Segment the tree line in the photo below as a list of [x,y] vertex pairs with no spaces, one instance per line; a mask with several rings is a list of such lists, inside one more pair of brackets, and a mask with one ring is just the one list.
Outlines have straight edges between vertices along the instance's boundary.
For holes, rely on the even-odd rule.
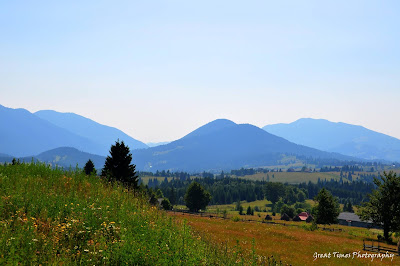
[[160,189],[165,197],[169,198],[171,204],[184,204],[184,196],[187,189],[191,182],[195,181],[202,185],[211,195],[211,204],[231,204],[236,202],[245,200],[249,202],[251,201],[267,199],[274,203],[282,198],[284,202],[292,204],[296,202],[301,202],[305,199],[313,199],[323,187],[331,192],[333,196],[338,197],[339,202],[343,203],[348,200],[351,200],[352,204],[358,205],[367,199],[367,195],[374,189],[375,185],[371,183],[366,183],[361,181],[349,182],[342,182],[334,180],[324,181],[319,180],[316,184],[311,182],[296,184],[287,184],[275,182],[255,181],[237,178],[226,177],[217,179],[208,177],[206,178],[178,179],[174,178],[171,180],[165,179],[161,182],[156,179],[150,179],[148,185],[155,190]]

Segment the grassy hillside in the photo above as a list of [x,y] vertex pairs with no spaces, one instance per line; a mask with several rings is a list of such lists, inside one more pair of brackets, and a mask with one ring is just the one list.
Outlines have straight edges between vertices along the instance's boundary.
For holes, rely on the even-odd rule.
[[111,186],[94,176],[85,176],[80,170],[65,172],[57,169],[53,170],[42,164],[24,164],[12,166],[0,165],[0,264],[23,264],[28,262],[35,264],[109,264],[113,265],[130,264],[152,265],[201,264],[234,264],[235,257],[227,256],[228,249],[220,249],[194,234],[185,223],[176,221],[155,208],[150,206],[142,196],[137,196],[118,185]]

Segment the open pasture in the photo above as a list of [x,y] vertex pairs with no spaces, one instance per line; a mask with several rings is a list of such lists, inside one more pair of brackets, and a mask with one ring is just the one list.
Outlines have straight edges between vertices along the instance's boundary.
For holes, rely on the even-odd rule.
[[[286,226],[279,224],[264,224],[253,222],[235,222],[229,219],[222,219],[196,216],[178,213],[171,213],[169,214],[179,219],[186,220],[190,226],[204,238],[208,238],[215,243],[232,247],[236,247],[240,245],[244,252],[252,253],[254,251],[258,256],[265,257],[273,256],[282,262],[294,265],[396,265],[400,264],[400,257],[394,257],[393,262],[390,258],[376,259],[358,258],[356,254],[353,260],[353,252],[366,253],[362,250],[363,246],[363,239],[370,239],[375,240],[379,231],[353,227],[349,227],[336,225],[332,226],[325,226],[329,228],[342,229],[342,231],[327,231],[319,229],[314,231],[310,230],[310,224],[298,222],[285,222]],[[331,253],[331,258],[319,258],[314,260],[315,253],[322,254],[327,254]],[[333,252],[337,252],[342,255],[351,254],[351,258],[341,258],[333,257]],[[367,252],[371,255],[377,253]]]

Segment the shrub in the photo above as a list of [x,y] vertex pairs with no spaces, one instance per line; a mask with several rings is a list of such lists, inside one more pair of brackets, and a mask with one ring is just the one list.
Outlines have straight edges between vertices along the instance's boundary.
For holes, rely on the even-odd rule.
[[286,205],[285,203],[281,208],[281,214],[282,216],[285,212],[290,218],[293,218],[295,215],[295,211],[294,207]]
[[230,219],[234,222],[239,222],[240,220],[240,218],[236,216],[235,216]]
[[165,210],[171,210],[172,208],[172,206],[170,202],[167,198],[164,198],[161,203],[162,208]]
[[223,218],[226,219],[227,217],[227,211],[225,208],[223,211]]

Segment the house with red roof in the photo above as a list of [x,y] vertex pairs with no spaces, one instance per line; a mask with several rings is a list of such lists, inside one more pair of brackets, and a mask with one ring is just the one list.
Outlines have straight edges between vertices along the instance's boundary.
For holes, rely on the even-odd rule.
[[293,221],[303,221],[310,222],[314,219],[313,218],[310,213],[306,212],[301,212],[300,214],[296,215],[297,216],[293,218]]
[[301,221],[306,221],[307,219],[310,215],[310,214],[306,212],[302,212],[299,214],[298,215]]

